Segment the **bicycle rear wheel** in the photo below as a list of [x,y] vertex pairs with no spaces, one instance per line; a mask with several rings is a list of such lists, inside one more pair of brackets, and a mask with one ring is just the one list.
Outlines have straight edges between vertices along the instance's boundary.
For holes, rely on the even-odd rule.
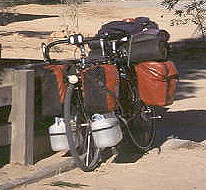
[[84,111],[84,106],[81,92],[79,89],[75,89],[73,85],[69,85],[65,98],[64,112],[66,127],[66,133],[69,141],[70,149],[72,156],[75,158],[77,167],[81,168],[84,171],[92,171],[97,167],[98,167],[101,161],[100,153],[100,149],[95,145],[92,135],[90,115]]
[[133,142],[139,149],[144,150],[148,150],[152,145],[154,141],[155,135],[155,126],[156,118],[155,120],[156,115],[156,111],[154,106],[148,106],[143,103],[139,98],[138,90],[136,85],[136,81],[131,79],[127,79],[125,83],[126,93],[124,97],[125,97],[124,104],[123,109],[124,107],[124,118],[123,120],[128,130],[129,135],[131,138]]

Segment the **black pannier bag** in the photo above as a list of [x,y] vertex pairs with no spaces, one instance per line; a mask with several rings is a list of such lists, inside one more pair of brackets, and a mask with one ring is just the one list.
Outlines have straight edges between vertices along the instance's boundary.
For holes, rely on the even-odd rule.
[[137,34],[135,34],[131,36],[131,43],[128,43],[126,48],[128,53],[128,59],[133,62],[139,62],[152,60],[157,61],[161,61],[166,59],[168,55],[168,44],[169,34],[164,30],[153,29],[149,29]]
[[[123,37],[128,37],[129,40],[125,42],[120,42],[116,44],[116,49],[121,51],[125,50],[130,61],[134,62],[152,60],[160,60],[165,58],[167,53],[168,45],[167,41],[168,41],[170,36],[168,32],[164,30],[160,30],[158,25],[147,17],[138,17],[134,19],[125,19],[122,21],[113,21],[102,26],[97,35],[95,35],[103,39],[106,35],[110,39],[117,39],[119,40],[125,38]],[[89,44],[92,51],[92,58],[98,58],[101,54],[101,47],[99,41],[94,41]],[[110,56],[112,49],[112,44],[107,41],[105,41],[104,47],[105,55]]]

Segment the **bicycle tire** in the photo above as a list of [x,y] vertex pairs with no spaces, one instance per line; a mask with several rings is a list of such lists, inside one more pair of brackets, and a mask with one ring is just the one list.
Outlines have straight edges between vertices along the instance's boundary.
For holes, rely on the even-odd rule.
[[70,149],[72,155],[75,159],[76,163],[76,166],[82,169],[83,171],[88,172],[92,171],[99,166],[101,162],[100,149],[101,148],[96,147],[92,136],[90,117],[85,111],[82,102],[82,97],[81,92],[77,89],[75,89],[73,85],[69,84],[67,92],[65,98],[64,110],[64,114],[66,126],[66,133],[68,138]]
[[122,101],[126,102],[126,106],[123,106],[124,113],[124,117],[121,117],[121,119],[125,125],[130,136],[135,146],[142,150],[146,151],[147,150],[151,148],[154,141],[156,132],[155,128],[156,118],[155,120],[156,114],[156,110],[154,106],[150,106],[146,105],[140,100],[136,82],[134,79],[127,78],[125,85],[126,90],[123,91],[127,93],[123,96],[126,98]]

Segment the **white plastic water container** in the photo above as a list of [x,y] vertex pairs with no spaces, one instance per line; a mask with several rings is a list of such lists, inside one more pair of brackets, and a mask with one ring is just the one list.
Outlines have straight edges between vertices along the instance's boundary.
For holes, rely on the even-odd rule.
[[68,139],[66,135],[66,126],[64,122],[63,118],[61,118],[55,117],[55,123],[51,126],[49,128],[50,139],[52,150],[55,151],[70,150],[68,142]]
[[118,144],[122,139],[123,138],[121,129],[119,121],[115,116],[110,118],[104,118],[104,116],[102,115],[96,114],[94,122],[92,122],[92,135],[94,139],[94,141],[97,147],[100,148],[112,147]]

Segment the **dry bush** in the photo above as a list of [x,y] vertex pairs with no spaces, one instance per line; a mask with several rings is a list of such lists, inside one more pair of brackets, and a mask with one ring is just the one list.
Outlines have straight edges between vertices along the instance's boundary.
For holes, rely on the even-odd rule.
[[164,0],[160,2],[160,5],[169,10],[173,12],[173,16],[175,16],[170,20],[173,26],[174,25],[179,25],[194,24],[197,26],[195,31],[196,33],[200,33],[204,41],[206,40],[206,1],[204,0],[190,0],[186,1],[176,0]]

